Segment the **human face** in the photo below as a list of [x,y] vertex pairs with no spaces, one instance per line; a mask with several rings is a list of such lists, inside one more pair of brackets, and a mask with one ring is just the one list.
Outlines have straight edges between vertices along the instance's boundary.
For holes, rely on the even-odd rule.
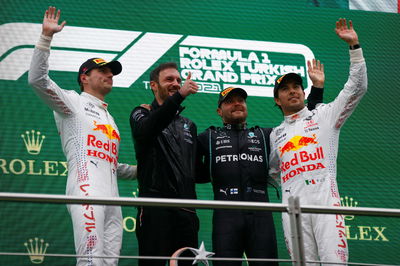
[[293,114],[303,109],[305,105],[304,102],[305,98],[305,94],[303,90],[301,85],[293,81],[289,80],[282,85],[281,86],[278,91],[278,98],[274,98],[276,103],[276,104],[280,106],[285,116]]
[[173,68],[168,68],[161,71],[160,70],[159,77],[159,81],[157,82],[155,81],[151,81],[150,84],[153,91],[158,104],[162,105],[165,100],[170,96],[171,96],[177,92],[181,87],[181,81],[182,81],[179,73],[177,69]]
[[246,122],[247,115],[248,115],[246,102],[244,98],[238,94],[233,93],[232,91],[233,95],[231,95],[222,102],[220,106],[217,110],[218,113],[221,117],[224,123],[233,124],[242,124]]
[[81,76],[81,81],[84,87],[84,91],[93,95],[102,97],[104,100],[104,96],[110,92],[112,88],[113,82],[113,73],[109,67],[101,67],[93,69],[88,73]]

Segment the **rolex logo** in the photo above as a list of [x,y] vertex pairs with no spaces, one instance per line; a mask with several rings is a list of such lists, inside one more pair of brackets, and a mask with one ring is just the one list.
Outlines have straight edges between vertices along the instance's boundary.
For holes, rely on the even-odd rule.
[[[358,202],[356,201],[351,197],[345,196],[344,198],[342,197],[340,198],[341,202],[341,205],[345,207],[356,207],[358,206]],[[352,220],[354,219],[354,215],[346,215],[345,218],[347,220]]]
[[28,252],[30,259],[33,264],[39,264],[43,262],[44,260],[44,256],[49,245],[48,243],[44,243],[44,240],[42,239],[41,238],[39,242],[39,238],[35,237],[33,241],[33,239],[29,239],[29,241],[24,243],[24,245],[26,248]]
[[31,154],[36,155],[40,153],[43,142],[45,138],[46,137],[39,132],[40,131],[35,132],[35,130],[31,130],[31,132],[27,131],[23,134],[21,136],[24,141],[26,148],[29,154]]

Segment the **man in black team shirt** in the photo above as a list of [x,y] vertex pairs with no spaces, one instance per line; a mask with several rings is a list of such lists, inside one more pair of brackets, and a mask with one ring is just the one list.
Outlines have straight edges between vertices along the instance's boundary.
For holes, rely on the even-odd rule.
[[[269,202],[267,190],[270,146],[269,145],[269,135],[272,128],[247,127],[246,119],[248,114],[246,102],[247,94],[244,89],[231,87],[226,89],[219,94],[218,107],[217,111],[223,121],[223,127],[210,127],[198,136],[198,159],[197,176],[198,182],[212,182],[215,200],[246,201]],[[212,238],[215,257],[230,257],[241,258],[244,252],[248,258],[278,258],[274,223],[271,211],[230,210],[224,209],[216,209],[213,215],[213,229]],[[308,62],[309,74],[313,84],[308,100],[308,109],[314,109],[316,104],[322,101],[324,78],[323,65],[313,59],[313,63]],[[241,262],[214,261],[214,265],[242,265]],[[278,262],[250,262],[249,265],[278,265]]]
[[[181,78],[175,63],[163,63],[150,73],[150,85],[155,97],[149,109],[138,105],[131,113],[130,120],[138,167],[139,197],[146,197],[192,199],[196,199],[195,186],[195,161],[197,129],[195,124],[190,120],[180,115],[183,109],[180,105],[186,97],[197,92],[198,88],[197,84],[190,79],[190,75],[181,87]],[[183,247],[198,247],[198,239],[199,221],[194,209],[145,207],[138,207],[137,226],[136,232],[139,248],[139,256],[170,256],[177,250]],[[166,260],[139,260],[139,265],[166,265]],[[192,265],[192,261],[181,261],[178,265]]]

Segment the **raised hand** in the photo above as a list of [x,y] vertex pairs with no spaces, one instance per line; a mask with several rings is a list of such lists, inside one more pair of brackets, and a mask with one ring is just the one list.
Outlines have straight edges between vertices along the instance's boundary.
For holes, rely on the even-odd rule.
[[151,105],[147,104],[141,104],[140,106],[148,110],[149,111],[151,111],[152,108]]
[[191,73],[190,71],[185,82],[181,88],[180,87],[179,93],[184,97],[188,96],[188,95],[197,93],[198,89],[198,87],[197,83],[191,80]]
[[350,45],[355,45],[359,43],[358,38],[358,36],[353,27],[353,24],[351,20],[349,22],[349,26],[348,28],[346,19],[342,19],[342,18],[336,22],[336,26],[335,31],[338,36],[343,40],[345,41]]
[[60,25],[58,24],[60,16],[61,11],[59,9],[56,13],[56,8],[54,7],[49,6],[48,10],[45,11],[42,27],[42,34],[46,36],[52,37],[55,33],[59,32],[62,30],[66,23],[66,21],[63,21]]
[[314,87],[321,88],[325,87],[324,86],[325,77],[324,72],[324,65],[319,62],[321,61],[314,59],[312,61],[307,61],[308,69],[308,74],[312,82]]

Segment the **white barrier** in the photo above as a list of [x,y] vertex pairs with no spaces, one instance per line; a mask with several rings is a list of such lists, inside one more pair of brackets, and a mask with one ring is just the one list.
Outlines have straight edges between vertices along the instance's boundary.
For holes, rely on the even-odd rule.
[[[281,212],[288,212],[290,219],[293,238],[293,248],[295,260],[269,259],[257,259],[247,258],[246,261],[266,261],[293,262],[294,265],[305,265],[304,250],[301,232],[301,213],[343,214],[348,215],[371,216],[400,217],[400,209],[378,208],[354,207],[328,207],[309,205],[305,205],[301,206],[298,198],[289,198],[289,204],[237,201],[197,200],[176,199],[162,198],[143,198],[113,197],[82,197],[61,195],[43,194],[13,193],[8,193],[2,192],[0,195],[0,201],[26,202],[43,203],[68,204],[82,204],[84,203],[98,205],[144,206],[173,207],[190,207],[200,209],[231,209],[254,210],[267,210]],[[120,259],[171,259],[171,257],[161,257],[129,256],[119,256]],[[245,259],[231,258],[207,258],[211,261],[215,260],[224,261],[241,261]],[[44,256],[73,257],[87,257],[85,256],[66,254],[47,254]],[[353,263],[349,262],[342,265],[360,265],[367,266],[384,265],[382,264]],[[30,254],[24,253],[12,253],[0,252],[0,255],[8,255],[25,256]],[[307,263],[321,263],[321,261],[307,261]],[[187,260],[192,258],[173,258],[180,260]],[[325,264],[334,264],[329,262],[322,262]],[[396,266],[387,264],[384,266]]]

